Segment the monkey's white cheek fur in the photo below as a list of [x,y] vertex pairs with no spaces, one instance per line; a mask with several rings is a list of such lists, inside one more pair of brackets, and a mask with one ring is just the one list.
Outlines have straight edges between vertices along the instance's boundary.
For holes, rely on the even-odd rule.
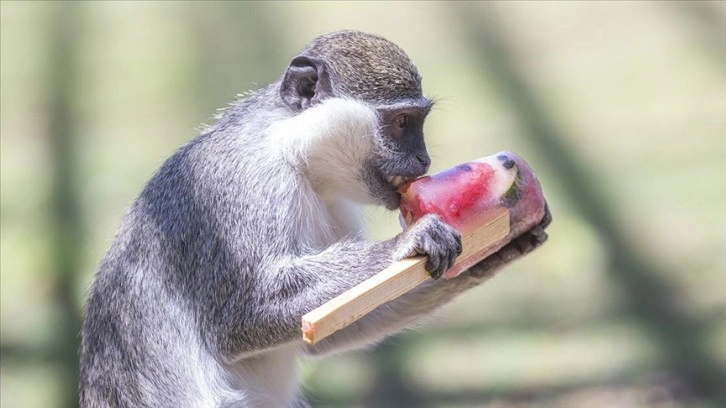
[[359,170],[375,142],[378,123],[375,111],[367,105],[353,100],[341,98],[332,98],[299,114],[271,125],[267,130],[267,134],[277,155],[284,161],[304,172],[314,187],[320,187],[319,192],[324,193],[323,189],[350,190],[346,193],[355,194],[366,187],[360,185]]
[[375,111],[366,105],[356,101],[340,98],[331,98],[312,108],[308,109],[297,115],[275,123],[268,128],[267,134],[284,159],[294,165],[310,159],[311,155],[348,156],[370,151],[361,148],[370,147],[377,128],[377,119]]

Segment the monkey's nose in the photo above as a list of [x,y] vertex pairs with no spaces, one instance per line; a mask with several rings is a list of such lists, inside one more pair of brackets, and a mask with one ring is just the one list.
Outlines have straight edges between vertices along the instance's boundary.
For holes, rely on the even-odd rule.
[[503,162],[502,165],[505,169],[510,169],[514,167],[516,163],[506,154],[501,154],[497,156],[497,159]]
[[430,157],[426,154],[418,154],[417,153],[416,158],[425,168],[427,172],[428,170],[428,169],[431,163],[431,161]]

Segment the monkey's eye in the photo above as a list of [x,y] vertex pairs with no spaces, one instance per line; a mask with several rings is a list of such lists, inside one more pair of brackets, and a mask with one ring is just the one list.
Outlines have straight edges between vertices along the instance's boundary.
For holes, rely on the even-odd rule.
[[403,114],[403,115],[398,116],[395,120],[396,125],[401,129],[404,129],[408,127],[409,123],[409,119],[408,115]]

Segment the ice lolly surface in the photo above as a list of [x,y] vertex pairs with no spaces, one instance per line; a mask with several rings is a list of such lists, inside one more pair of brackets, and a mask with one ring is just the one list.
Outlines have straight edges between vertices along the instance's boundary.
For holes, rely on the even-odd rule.
[[469,255],[466,259],[457,260],[457,264],[444,274],[444,278],[453,278],[482,259],[484,255],[492,253],[513,239],[537,225],[544,215],[545,209],[545,200],[537,177],[527,163],[519,156],[511,152],[503,151],[496,154],[450,168],[435,174],[417,179],[401,186],[398,190],[401,195],[400,209],[402,224],[409,226],[426,214],[437,214],[444,221],[455,228],[463,235],[469,233],[493,214],[496,208],[508,208],[510,216],[510,234],[494,246]]

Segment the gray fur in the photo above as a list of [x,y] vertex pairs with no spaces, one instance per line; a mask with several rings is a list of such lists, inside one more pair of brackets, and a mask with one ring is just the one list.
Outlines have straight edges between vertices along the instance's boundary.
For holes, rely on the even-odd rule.
[[[296,356],[302,352],[318,355],[368,345],[401,329],[483,279],[495,269],[539,245],[547,237],[542,230],[524,238],[526,245],[513,246],[453,280],[433,281],[376,311],[313,347],[301,344],[300,316],[388,266],[393,261],[415,252],[429,254],[431,275],[438,278],[462,250],[458,233],[433,216],[426,217],[407,231],[383,243],[364,240],[355,221],[347,218],[345,197],[338,197],[320,180],[323,170],[308,163],[296,165],[274,152],[279,148],[268,139],[270,126],[300,114],[280,99],[281,80],[233,104],[213,126],[174,153],[158,170],[125,215],[118,232],[93,281],[85,309],[80,361],[80,407],[276,407],[307,406],[299,396],[295,367]],[[371,107],[378,103],[390,106],[407,99],[421,102],[420,77],[404,53],[386,39],[348,31],[319,38],[304,50],[323,59],[332,71],[332,97],[357,97]],[[393,208],[398,204],[382,178],[393,173],[415,176],[425,172],[429,164],[413,159],[399,160],[406,152],[372,146],[357,172],[362,187],[375,203]],[[334,106],[311,100],[310,105]]]
[[304,48],[302,54],[318,57],[329,62],[329,66],[337,92],[362,100],[378,104],[389,104],[404,100],[418,98],[422,95],[421,78],[416,67],[400,47],[384,38],[376,35],[348,30],[344,30],[321,36]]

